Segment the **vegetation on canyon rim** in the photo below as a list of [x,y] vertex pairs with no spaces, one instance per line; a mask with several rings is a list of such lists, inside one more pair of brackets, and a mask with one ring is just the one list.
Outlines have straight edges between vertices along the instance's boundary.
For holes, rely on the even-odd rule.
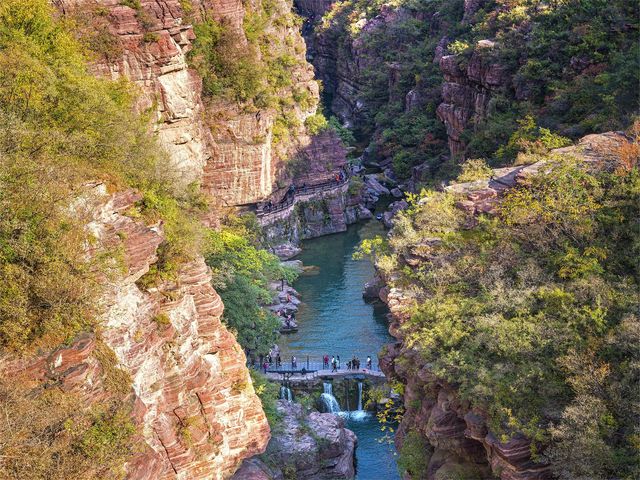
[[[389,246],[377,239],[380,267],[400,272],[399,284],[412,287],[420,300],[405,328],[407,337],[440,376],[459,386],[461,395],[488,412],[496,432],[524,431],[539,443],[554,442],[545,454],[560,476],[633,474],[633,449],[640,445],[630,405],[639,376],[636,357],[639,338],[633,293],[638,289],[636,211],[640,184],[636,168],[582,169],[569,161],[534,179],[531,186],[511,192],[496,219],[483,218],[475,230],[467,230],[451,195],[428,192],[401,216]],[[67,343],[83,330],[100,334],[98,300],[102,275],[119,275],[123,266],[121,249],[103,250],[87,262],[87,246],[100,247],[84,227],[90,216],[77,202],[97,180],[107,185],[109,192],[135,187],[144,197],[127,215],[152,224],[162,220],[166,239],[158,250],[159,260],[137,284],[144,289],[173,281],[182,264],[204,252],[225,305],[224,322],[235,332],[242,347],[255,354],[265,353],[274,342],[277,318],[257,306],[270,300],[269,282],[294,275],[260,247],[260,233],[250,219],[227,219],[217,232],[202,229],[197,216],[206,207],[195,184],[181,189],[149,130],[149,117],[132,113],[136,90],[125,81],[97,80],[86,68],[90,55],[115,56],[117,49],[106,30],[93,31],[55,16],[46,0],[5,0],[0,3],[0,314],[0,349],[24,356]],[[463,1],[396,0],[392,2],[344,0],[323,21],[339,43],[361,36],[371,61],[363,93],[370,111],[360,134],[376,132],[372,150],[392,158],[397,175],[407,177],[414,165],[427,161],[433,168],[433,178],[461,174],[460,181],[486,177],[489,166],[532,160],[584,133],[627,125],[636,103],[637,46],[629,32],[637,32],[636,6],[625,1],[495,1],[478,12],[473,25],[460,23]],[[110,400],[87,411],[80,397],[51,385],[37,387],[25,380],[0,381],[1,423],[0,476],[11,478],[119,478],[126,458],[134,451],[128,397],[131,379],[115,366],[114,354],[102,343],[95,358],[102,364]],[[299,47],[275,30],[299,28],[299,18],[279,12],[274,1],[264,0],[246,14],[242,33],[212,19],[195,26],[196,38],[189,61],[203,77],[206,96],[237,102],[247,109],[274,108],[278,113],[273,133],[279,142],[298,126],[290,111],[296,105],[306,111],[314,107],[314,96],[293,86],[290,73],[299,67]],[[493,98],[487,118],[465,134],[471,160],[464,165],[440,164],[447,135],[434,113],[440,98],[441,72],[430,60],[442,34],[457,39],[448,46],[463,66],[472,54],[485,54],[505,67],[516,83]],[[359,19],[375,16],[385,2],[427,15],[440,11],[440,25],[410,17],[376,33],[359,30]],[[400,258],[422,239],[437,237],[438,261],[412,271],[403,267]],[[404,469],[418,472],[426,463],[415,453],[424,447],[420,438],[412,435],[404,453]],[[333,127],[347,144],[354,140],[335,120],[316,115],[304,125],[310,133]],[[255,376],[256,387],[271,422],[276,421],[273,387]],[[405,113],[400,105],[408,89],[420,88],[425,105]],[[388,92],[388,61],[402,66],[396,92]],[[490,37],[498,42],[489,52],[477,52],[477,40]],[[123,0],[120,4],[141,10],[139,0]],[[241,34],[248,41],[246,48],[237,48]],[[143,41],[158,41],[150,32]],[[524,101],[515,92],[528,91]],[[191,2],[181,0],[186,13]]]
[[[122,274],[122,253],[119,248],[103,249],[84,226],[91,217],[76,200],[90,194],[92,184],[102,181],[110,192],[132,187],[141,192],[144,198],[125,214],[151,225],[162,220],[165,240],[158,249],[158,260],[138,282],[142,289],[173,281],[181,265],[206,248],[227,307],[225,318],[230,326],[241,332],[240,339],[246,348],[262,352],[266,341],[272,346],[276,320],[256,307],[265,298],[268,278],[291,277],[292,273],[281,268],[276,258],[243,239],[248,227],[231,221],[221,232],[206,232],[197,217],[205,205],[196,185],[179,188],[165,156],[150,133],[148,116],[134,113],[135,88],[126,81],[100,80],[87,71],[88,60],[95,54],[84,30],[67,18],[57,17],[46,0],[10,0],[0,5],[0,118],[0,273],[0,346],[6,352],[27,355],[66,343],[85,330],[99,332],[97,299],[101,290],[99,277]],[[0,429],[5,440],[1,448],[0,476],[11,478],[120,478],[126,458],[133,452],[129,401],[130,379],[114,365],[113,353],[104,344],[95,355],[103,367],[105,386],[112,396],[99,408],[84,410],[81,397],[50,386],[36,395],[27,394],[37,385],[22,379],[0,384],[0,401],[4,410]],[[99,252],[87,260],[86,246]]]
[[[191,217],[175,213],[184,211],[188,196],[171,188],[164,157],[148,132],[148,119],[132,114],[133,93],[128,83],[99,80],[87,72],[86,55],[64,21],[56,19],[47,1],[8,0],[0,5],[0,118],[0,273],[0,346],[6,352],[29,354],[40,348],[45,351],[70,340],[81,331],[96,330],[98,274],[118,273],[121,267],[119,251],[104,251],[87,262],[85,246],[99,247],[84,226],[89,217],[76,200],[89,192],[88,182],[103,181],[111,190],[135,186],[145,195],[137,213],[152,221],[163,217],[167,226],[166,265],[188,257],[194,249],[192,236],[182,234],[190,230]],[[111,363],[109,352],[96,357],[103,365],[106,387],[111,396],[98,408],[87,411],[78,395],[61,391],[55,386],[41,388],[37,396],[28,393],[33,386],[27,380],[13,379],[0,385],[0,403],[3,407],[1,476],[8,478],[121,478],[124,460],[131,452],[133,427],[129,419],[128,382]]]
[[[637,475],[638,415],[631,407],[637,399],[640,330],[637,293],[640,281],[637,259],[640,254],[637,220],[640,202],[640,174],[637,167],[638,144],[626,148],[621,165],[588,165],[551,156],[549,167],[532,178],[529,184],[508,192],[496,217],[480,216],[478,226],[469,229],[467,215],[455,206],[455,194],[427,191],[414,198],[409,209],[400,214],[388,243],[381,239],[363,244],[363,252],[377,254],[377,263],[396,286],[409,292],[416,301],[402,327],[406,345],[417,352],[437,376],[455,385],[462,398],[488,414],[492,431],[507,437],[521,431],[534,440],[533,447],[550,444],[541,456],[550,461],[559,478],[632,478]],[[414,269],[403,260],[415,254],[429,257]],[[395,361],[415,365],[413,358],[401,357]]]
[[274,143],[287,141],[291,131],[303,127],[292,111],[296,106],[306,112],[315,107],[318,100],[308,91],[293,84],[296,70],[304,67],[304,43],[296,43],[295,38],[287,33],[289,29],[298,29],[301,25],[301,18],[289,11],[281,12],[276,0],[262,0],[247,9],[243,22],[243,27],[240,32],[231,25],[210,18],[194,25],[195,40],[189,56],[190,62],[202,77],[205,96],[213,100],[218,99],[235,101],[247,111],[256,111],[260,109],[273,109],[277,112],[273,130]]
[[[358,64],[366,66],[359,81],[363,82],[362,95],[366,110],[358,124],[359,138],[367,140],[373,134],[369,151],[380,158],[393,158],[394,171],[401,178],[409,177],[413,166],[425,163],[431,167],[427,182],[454,177],[459,169],[453,158],[443,164],[447,152],[445,127],[436,117],[436,108],[440,104],[443,77],[438,64],[433,62],[437,46],[443,38],[449,39],[448,53],[456,54],[460,66],[465,69],[472,55],[480,56],[485,65],[497,65],[505,76],[513,79],[492,94],[486,116],[464,132],[468,158],[485,158],[494,166],[509,164],[512,158],[508,151],[496,154],[518,128],[518,121],[531,114],[536,124],[573,139],[592,132],[624,128],[631,123],[630,115],[638,109],[637,84],[640,54],[637,40],[638,18],[637,3],[620,0],[560,0],[556,1],[498,0],[485,2],[472,18],[463,21],[464,0],[403,0],[385,1],[346,0],[336,3],[316,26],[327,42],[334,42],[339,56],[348,55],[350,43],[358,42]],[[371,28],[363,28],[363,20],[371,20],[384,8],[402,11],[395,19]],[[405,97],[410,90],[416,91],[422,101],[420,107],[404,110]],[[395,66],[397,78],[389,84],[389,65]],[[477,43],[489,38],[494,42],[489,49]]]

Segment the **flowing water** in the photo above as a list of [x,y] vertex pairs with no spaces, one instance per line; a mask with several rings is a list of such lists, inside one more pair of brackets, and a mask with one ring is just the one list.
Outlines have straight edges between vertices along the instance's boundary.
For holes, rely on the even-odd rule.
[[[308,269],[293,285],[301,295],[302,304],[297,315],[299,332],[281,337],[280,342],[284,359],[294,355],[303,363],[308,355],[317,361],[324,355],[339,355],[343,366],[354,354],[364,363],[367,356],[371,356],[375,367],[378,353],[382,346],[395,340],[388,334],[387,309],[382,303],[366,303],[362,297],[362,289],[365,283],[373,277],[374,269],[369,261],[353,261],[352,254],[362,239],[371,238],[378,234],[385,235],[382,226],[376,219],[365,223],[351,226],[347,232],[304,241],[303,251],[298,257]],[[356,452],[357,480],[399,480],[393,446],[385,440],[376,416],[362,410],[362,384],[359,384],[358,411],[340,413],[346,420],[347,427],[355,432],[358,438],[358,446]],[[329,383],[321,397],[327,411],[339,409]]]
[[279,398],[291,402],[293,401],[293,394],[291,389],[282,385],[280,388],[280,393]]
[[340,406],[333,394],[332,387],[332,383],[324,383],[323,388],[324,390],[320,397],[320,401],[324,407],[325,412],[335,413],[339,413],[341,410]]

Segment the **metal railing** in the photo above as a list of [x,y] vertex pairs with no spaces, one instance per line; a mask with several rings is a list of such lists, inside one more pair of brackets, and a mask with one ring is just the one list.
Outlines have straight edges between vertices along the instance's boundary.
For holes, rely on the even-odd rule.
[[293,195],[287,194],[283,200],[277,204],[267,209],[263,206],[258,208],[256,214],[258,218],[260,218],[283,211],[287,209],[294,204],[297,196],[302,196],[311,195],[315,193],[329,191],[342,186],[349,182],[349,176],[345,175],[343,179],[339,181],[333,180],[312,185],[301,187],[296,190]]
[[[276,359],[272,358],[272,362],[267,362],[267,372],[272,373],[286,373],[294,371],[297,372],[304,370],[309,373],[314,372],[318,374],[336,372],[344,374],[350,374],[348,373],[359,374],[369,372],[381,372],[379,365],[376,358],[372,356],[372,361],[371,368],[367,367],[366,356],[360,360],[360,368],[356,369],[349,365],[350,359],[347,360],[341,359],[340,366],[334,369],[331,363],[331,356],[326,364],[322,356],[317,357],[305,356],[303,357],[297,357],[296,362],[292,361],[291,357],[283,358],[280,364],[276,365]],[[257,363],[254,365],[249,365],[253,368],[264,371],[264,366]]]

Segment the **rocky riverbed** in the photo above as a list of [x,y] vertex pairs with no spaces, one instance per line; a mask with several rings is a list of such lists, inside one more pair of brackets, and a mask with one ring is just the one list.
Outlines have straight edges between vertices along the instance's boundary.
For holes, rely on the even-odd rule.
[[346,428],[344,420],[340,417],[331,413],[308,412],[302,405],[283,400],[279,400],[277,409],[282,421],[272,435],[265,454],[245,461],[231,480],[283,480],[287,478],[303,478],[309,480],[329,480],[350,479],[355,476],[355,450],[357,442],[356,434]]

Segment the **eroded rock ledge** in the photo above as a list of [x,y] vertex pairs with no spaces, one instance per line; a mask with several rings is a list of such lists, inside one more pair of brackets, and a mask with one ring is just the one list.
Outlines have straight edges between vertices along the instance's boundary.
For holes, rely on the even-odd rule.
[[354,456],[357,439],[354,433],[344,427],[344,420],[335,414],[313,412],[305,414],[302,405],[280,400],[277,408],[282,417],[282,427],[273,436],[264,455],[246,461],[231,480],[282,480],[286,478],[295,478],[309,480],[333,480],[350,479],[354,477]]

